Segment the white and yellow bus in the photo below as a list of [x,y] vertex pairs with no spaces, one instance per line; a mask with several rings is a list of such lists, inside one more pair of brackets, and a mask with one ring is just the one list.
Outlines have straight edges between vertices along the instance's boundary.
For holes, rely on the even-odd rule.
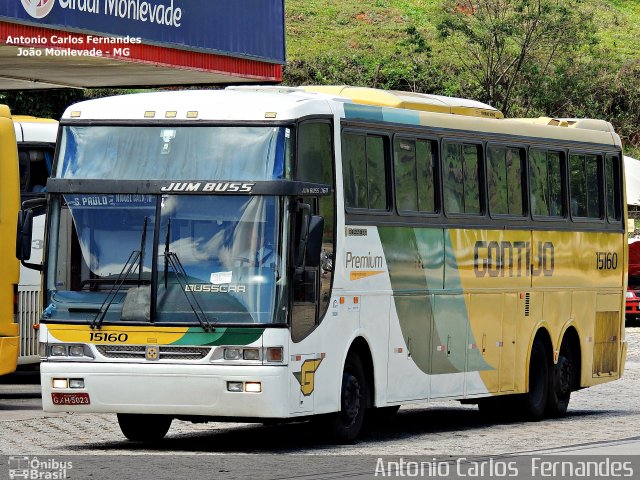
[[[23,115],[13,115],[18,152],[20,175],[20,192],[22,201],[44,198],[47,180],[52,168],[58,125],[56,120]],[[41,312],[41,273],[21,265],[18,289],[17,315],[20,340],[18,365],[33,365],[39,363],[38,344],[38,329]],[[41,263],[45,221],[44,210],[33,218],[33,234],[30,263]]]
[[353,440],[366,422],[394,413],[401,404],[448,398],[476,404],[489,411],[513,411],[532,419],[565,414],[572,391],[621,378],[626,352],[623,316],[627,256],[621,142],[609,123],[600,120],[506,119],[491,106],[468,100],[350,87],[238,87],[225,90],[149,93],[88,101],[69,107],[61,121],[59,152],[47,188],[49,205],[44,267],[45,300],[41,330],[43,406],[46,411],[115,413],[127,439],[156,440],[165,436],[173,419],[258,421],[318,416],[339,440]]
[[0,261],[0,376],[15,371],[17,363],[19,344],[19,330],[16,321],[16,300],[19,270],[19,263],[15,257],[16,245],[15,229],[20,202],[18,161],[14,128],[9,108],[4,105],[0,105],[0,250],[2,257]]

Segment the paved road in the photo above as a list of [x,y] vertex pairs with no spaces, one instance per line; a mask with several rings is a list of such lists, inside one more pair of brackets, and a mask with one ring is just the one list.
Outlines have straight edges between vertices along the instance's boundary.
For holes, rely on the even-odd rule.
[[[310,455],[323,455],[313,460],[331,464],[346,456],[350,465],[358,464],[352,459],[371,464],[378,456],[434,458],[445,456],[502,456],[516,454],[640,455],[640,327],[627,328],[629,351],[625,375],[622,380],[575,392],[566,418],[532,423],[486,423],[475,406],[444,402],[403,407],[393,422],[385,429],[373,433],[351,445],[333,445],[306,424],[264,425],[213,423],[196,425],[175,420],[166,440],[152,447],[132,444],[124,440],[113,415],[48,414],[40,411],[39,385],[0,385],[0,455],[87,455],[108,457],[112,455],[175,455],[187,457],[195,454],[202,460],[202,455],[217,457],[216,468],[222,468],[227,478],[246,478],[242,476],[233,477],[231,464],[224,466],[230,457],[221,458],[220,454],[260,454],[261,461],[252,474],[258,478],[313,478],[306,462],[287,455],[287,475],[259,476],[271,467],[275,469],[282,468],[281,454]],[[156,456],[154,479],[164,478]],[[344,475],[346,470],[338,467],[337,475]],[[356,468],[355,479],[364,471]]]

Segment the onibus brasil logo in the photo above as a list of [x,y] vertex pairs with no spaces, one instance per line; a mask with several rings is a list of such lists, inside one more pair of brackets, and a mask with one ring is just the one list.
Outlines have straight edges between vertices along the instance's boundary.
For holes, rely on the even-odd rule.
[[31,17],[39,19],[45,17],[49,14],[52,9],[54,5],[56,0],[21,0],[22,4],[26,11]]

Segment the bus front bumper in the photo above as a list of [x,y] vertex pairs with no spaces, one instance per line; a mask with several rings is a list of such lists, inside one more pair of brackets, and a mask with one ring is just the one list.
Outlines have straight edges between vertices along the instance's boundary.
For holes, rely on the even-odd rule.
[[[286,366],[229,366],[207,365],[154,364],[83,363],[69,362],[42,362],[41,367],[42,396],[43,410],[49,412],[126,413],[161,414],[176,416],[206,416],[244,418],[284,418],[288,416],[288,406],[289,380]],[[56,380],[83,380],[85,388],[53,388]],[[260,392],[238,391],[229,391],[230,384],[248,383],[255,387],[259,381]],[[80,401],[90,403],[76,404]]]

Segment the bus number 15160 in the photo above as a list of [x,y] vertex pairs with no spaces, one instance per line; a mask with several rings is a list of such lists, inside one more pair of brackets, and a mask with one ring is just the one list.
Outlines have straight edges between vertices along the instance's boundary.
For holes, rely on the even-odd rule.
[[126,342],[128,338],[128,334],[124,333],[119,333],[97,332],[90,332],[90,341],[103,342],[108,342],[112,343],[117,342]]
[[613,270],[617,269],[618,265],[618,257],[617,253],[613,252],[596,252],[596,268],[599,270]]

